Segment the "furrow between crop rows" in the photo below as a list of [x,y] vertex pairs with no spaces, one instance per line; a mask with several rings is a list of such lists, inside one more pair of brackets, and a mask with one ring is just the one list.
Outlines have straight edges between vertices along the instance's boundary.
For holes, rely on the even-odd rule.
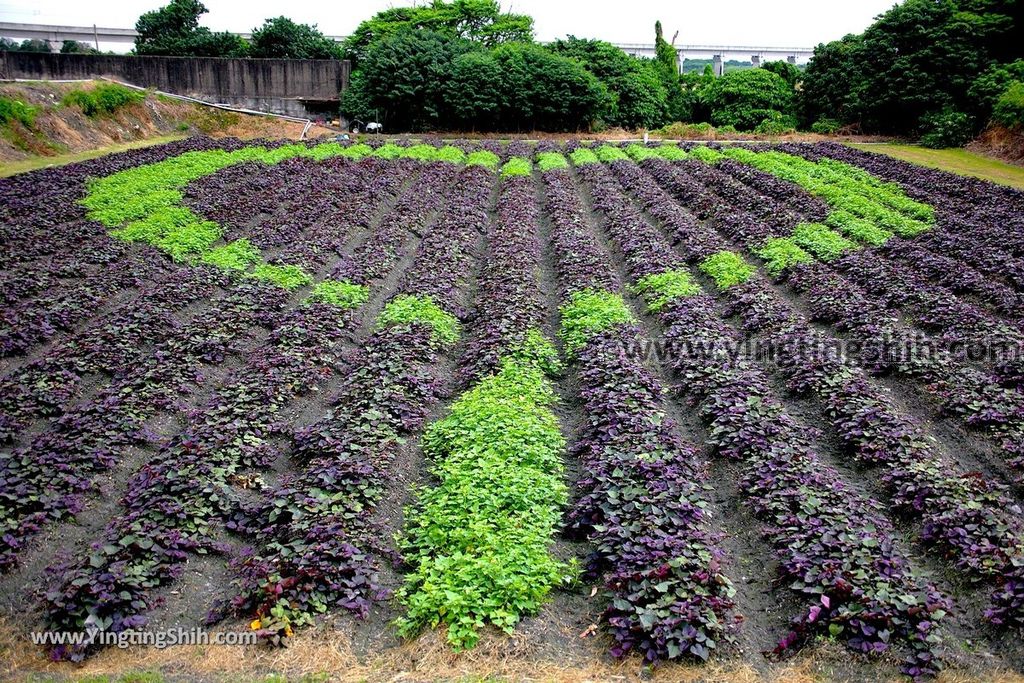
[[[725,324],[668,243],[627,204],[595,196],[595,207],[607,209],[610,202],[628,213],[608,217],[604,225],[614,243],[623,251],[634,287],[643,294],[662,323],[665,339],[679,345],[671,363],[685,394],[697,401],[700,414],[708,426],[708,439],[721,456],[739,459],[742,476],[738,485],[780,558],[779,581],[800,596],[803,607],[791,623],[791,631],[779,641],[775,654],[785,654],[817,633],[826,633],[858,651],[877,654],[895,646],[907,653],[903,671],[915,677],[941,669],[937,648],[940,641],[937,627],[950,604],[935,588],[919,577],[896,540],[897,533],[884,517],[881,504],[858,493],[814,451],[799,426],[787,413],[758,368],[726,351],[737,342],[735,331]],[[586,178],[603,172],[599,164],[580,168]],[[687,342],[702,350],[711,349],[711,353],[686,353]]]
[[[177,579],[189,554],[224,550],[216,538],[219,528],[240,506],[232,485],[245,471],[267,467],[274,455],[268,441],[279,428],[276,416],[293,397],[307,392],[327,374],[342,370],[339,341],[351,327],[375,280],[389,271],[418,229],[422,230],[438,208],[438,191],[451,179],[451,169],[438,165],[427,168],[359,248],[379,248],[388,258],[376,260],[378,269],[364,271],[368,279],[351,281],[345,288],[316,288],[299,307],[281,312],[267,343],[249,354],[245,365],[218,387],[205,407],[191,415],[185,430],[164,445],[157,457],[133,478],[122,503],[124,511],[111,521],[84,561],[68,568],[58,587],[46,593],[46,623],[55,630],[86,632],[93,628],[116,632],[141,626],[156,597],[154,590]],[[56,647],[54,655],[78,660],[87,653],[89,645]]]

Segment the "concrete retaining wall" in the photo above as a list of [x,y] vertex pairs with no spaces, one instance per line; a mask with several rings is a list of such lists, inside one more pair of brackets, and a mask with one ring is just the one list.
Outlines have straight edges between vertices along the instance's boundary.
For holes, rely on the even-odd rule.
[[340,92],[348,86],[350,62],[337,60],[253,59],[61,54],[0,52],[0,79],[69,80],[108,77],[144,87],[150,87],[211,102],[242,106],[262,111],[300,116],[336,111]]

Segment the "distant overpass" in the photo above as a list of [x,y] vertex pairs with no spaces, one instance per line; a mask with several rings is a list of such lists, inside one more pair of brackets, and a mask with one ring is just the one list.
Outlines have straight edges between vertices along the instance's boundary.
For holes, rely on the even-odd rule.
[[[79,41],[93,46],[100,50],[127,51],[133,47],[137,32],[130,28],[114,28],[91,26],[65,26],[4,22],[0,22],[0,36],[20,41],[28,39],[42,40],[48,42],[52,51],[59,51],[65,40]],[[756,66],[765,61],[784,60],[794,64],[805,62],[813,55],[813,48],[798,47],[719,46],[703,45],[676,45],[676,50],[681,68],[685,58],[712,58],[715,72],[720,75],[724,68],[724,59],[739,59],[752,62]],[[655,56],[655,44],[635,43],[612,43],[628,54],[638,57],[651,58]],[[343,41],[345,36],[326,36],[336,41]],[[252,33],[240,32],[235,34],[249,39]]]
[[[766,61],[782,60],[794,64],[807,62],[814,54],[813,48],[801,47],[772,47],[715,45],[676,45],[675,48],[681,70],[685,58],[712,59],[716,75],[722,75],[725,60],[734,59],[752,62],[755,67]],[[614,43],[614,45],[632,56],[653,59],[656,53],[654,44],[628,43]]]

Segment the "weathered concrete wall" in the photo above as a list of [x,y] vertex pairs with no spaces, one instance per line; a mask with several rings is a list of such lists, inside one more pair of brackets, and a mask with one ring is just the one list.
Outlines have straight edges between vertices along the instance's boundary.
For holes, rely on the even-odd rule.
[[296,115],[322,111],[339,98],[339,93],[348,86],[350,62],[337,60],[249,59],[60,54],[0,52],[0,79],[68,80],[109,77],[143,87],[150,87],[176,94],[191,96],[205,101],[243,106],[263,111]]

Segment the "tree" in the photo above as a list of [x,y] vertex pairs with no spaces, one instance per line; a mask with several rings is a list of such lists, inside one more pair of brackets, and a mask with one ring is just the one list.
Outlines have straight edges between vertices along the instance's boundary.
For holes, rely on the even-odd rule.
[[[976,80],[994,65],[1020,57],[1020,45],[1024,43],[1024,28],[1017,0],[907,0],[884,13],[859,36],[847,36],[840,41],[818,46],[804,77],[800,99],[800,115],[805,125],[823,117],[860,125],[867,132],[913,134],[933,127],[929,122],[941,120],[947,123],[966,120],[976,129],[985,122],[998,95],[985,86],[971,94]],[[986,101],[976,100],[982,89]]]
[[351,60],[354,68],[358,68],[373,43],[405,30],[414,29],[428,30],[455,38],[461,38],[490,48],[506,42],[533,42],[533,18],[528,16],[508,13],[502,14],[497,0],[456,0],[448,4],[440,0],[433,0],[429,4],[413,7],[402,7],[387,9],[362,22],[344,43],[344,56]]
[[587,130],[608,108],[612,99],[600,81],[577,61],[535,44],[509,43],[490,49],[463,38],[430,30],[407,29],[372,44],[360,68],[351,77],[349,89],[342,95],[342,112],[350,118],[377,119],[385,122],[389,130],[422,130],[459,127],[490,131],[547,130]]
[[506,130],[576,131],[589,129],[610,104],[611,98],[603,84],[575,60],[555,54],[539,45],[518,43],[508,43],[495,48],[493,53],[503,76],[503,114],[500,118],[500,126]]
[[474,130],[480,129],[495,130],[499,128],[504,103],[503,78],[501,67],[493,54],[488,51],[474,51],[460,55],[453,62],[449,81],[446,85],[446,99],[451,118],[452,125]]
[[998,124],[1010,129],[1020,129],[1024,124],[1024,84],[1020,81],[1014,81],[1007,88],[994,105],[993,112],[993,120]]
[[861,36],[851,34],[827,44],[820,44],[815,48],[813,57],[804,72],[797,104],[799,120],[803,126],[808,127],[822,118],[844,122],[853,122],[857,105],[853,97],[854,84],[856,75],[856,66],[863,43]]
[[339,59],[343,53],[341,45],[327,37],[313,25],[299,24],[283,16],[265,20],[263,26],[253,29],[250,44],[249,55],[253,57],[311,59]]
[[445,108],[445,92],[455,58],[471,50],[473,45],[467,41],[430,30],[412,30],[406,29],[373,43],[367,52],[361,67],[353,78],[350,87],[356,91],[342,100],[342,110],[349,117],[365,117],[371,113],[390,130],[424,130],[440,126]]
[[570,36],[565,40],[559,40],[548,47],[555,53],[576,59],[605,86],[611,97],[611,106],[601,117],[607,125],[627,128],[653,128],[667,123],[666,91],[653,62],[632,57],[610,43],[596,40],[583,40]]
[[99,51],[92,46],[83,42],[71,40],[64,40],[60,52],[63,54],[99,54]]
[[664,39],[661,21],[655,21],[655,64],[663,86],[667,94],[666,103],[669,120],[683,120],[687,114],[685,101],[680,85],[678,57],[674,47]]
[[968,91],[968,96],[975,113],[983,120],[993,111],[996,103],[1011,84],[1016,81],[1024,81],[1024,59],[1018,59],[1010,63],[993,65],[976,79]]
[[777,114],[791,118],[794,113],[793,90],[781,77],[767,69],[750,69],[728,73],[716,79],[709,85],[705,96],[711,113],[711,122],[717,126],[731,125],[740,130],[752,130],[766,119],[778,119]]
[[159,9],[142,14],[136,23],[137,37],[135,43],[136,54],[150,55],[235,57],[246,54],[247,44],[240,37],[224,32],[213,33],[208,28],[199,26],[199,17],[209,10],[198,0],[172,0],[169,4]]
[[801,78],[801,71],[797,66],[786,61],[778,60],[766,62],[759,67],[779,75],[791,88],[795,88],[796,84]]
[[13,51],[24,52],[43,53],[47,53],[51,52],[50,44],[47,41],[39,39],[25,39],[20,44],[16,44],[12,41],[7,42],[12,46],[9,48],[5,46],[4,49],[9,49]]

